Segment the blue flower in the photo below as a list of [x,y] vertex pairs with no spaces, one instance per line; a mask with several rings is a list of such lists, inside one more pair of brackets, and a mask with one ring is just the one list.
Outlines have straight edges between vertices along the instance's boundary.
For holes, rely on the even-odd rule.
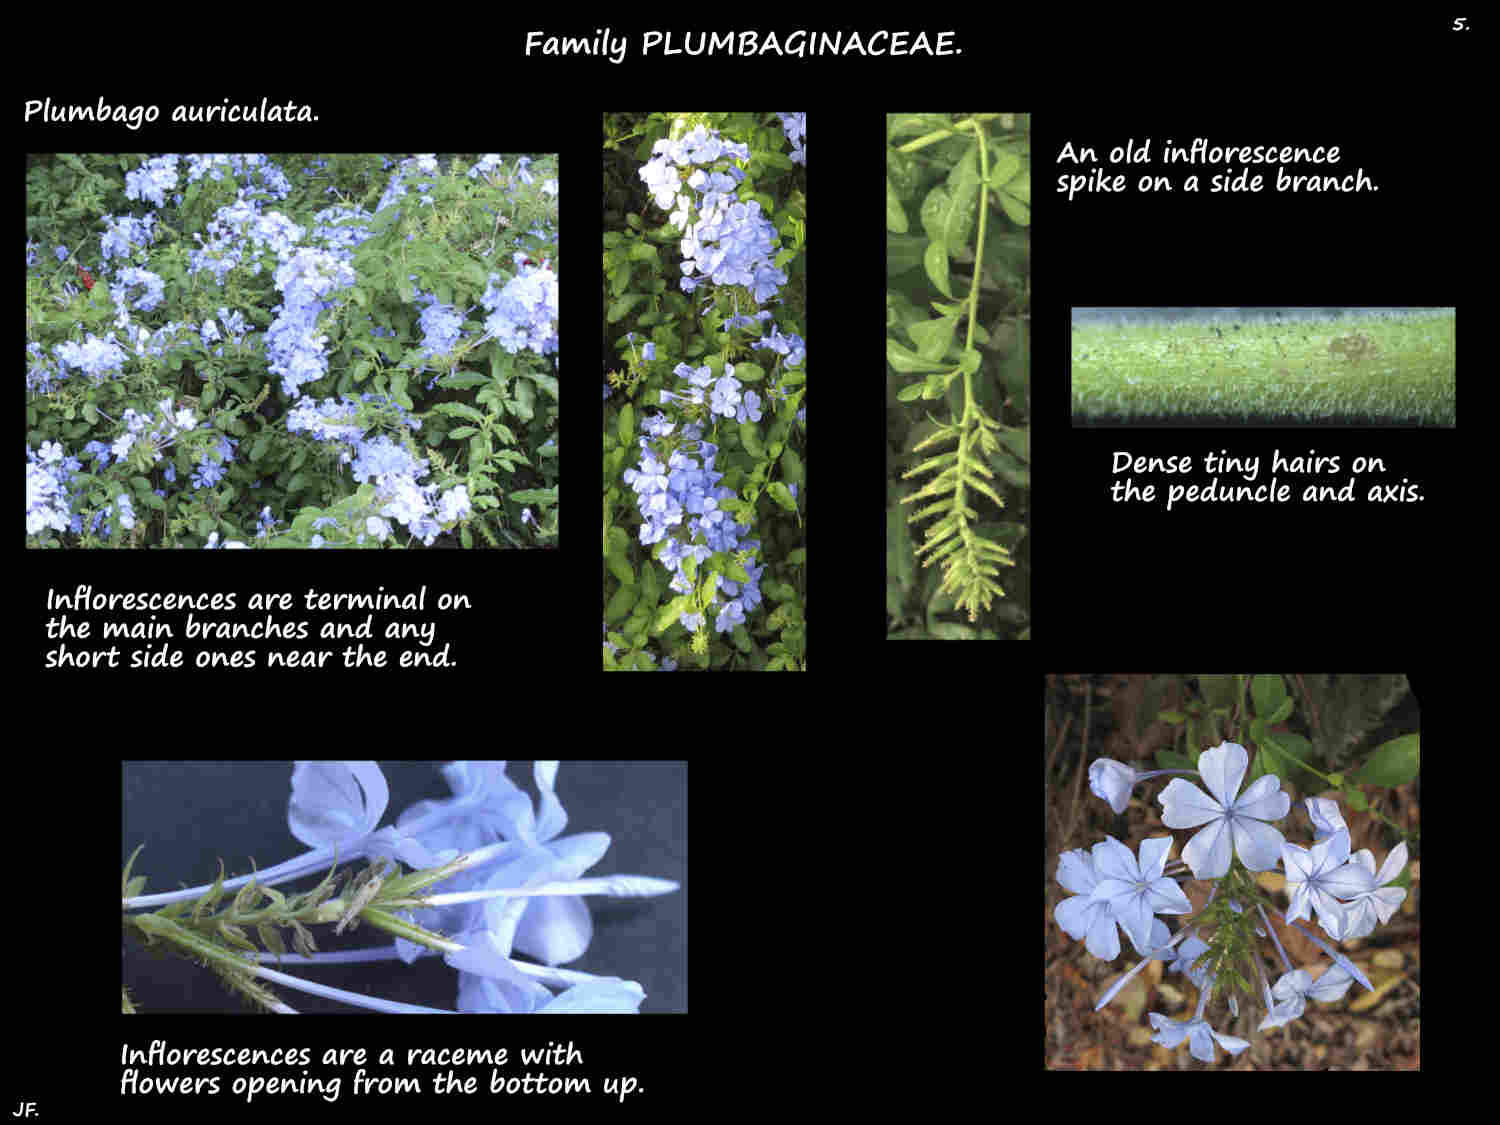
[[1231,1054],[1238,1054],[1250,1046],[1249,1041],[1215,1032],[1205,1019],[1200,1018],[1179,1022],[1152,1011],[1148,1017],[1158,1033],[1152,1037],[1152,1041],[1168,1048],[1176,1048],[1186,1039],[1189,1043],[1191,1054],[1202,1062],[1216,1062],[1215,1041]]
[[1309,850],[1284,842],[1281,851],[1291,904],[1286,913],[1288,923],[1301,918],[1311,918],[1311,911],[1316,911],[1319,923],[1334,941],[1343,940],[1350,920],[1348,910],[1338,899],[1352,899],[1374,889],[1373,872],[1349,859],[1350,839],[1347,830],[1341,829]]
[[1065,852],[1060,859],[1056,880],[1078,896],[1060,902],[1053,915],[1061,927],[1075,939],[1084,938],[1090,954],[1111,961],[1120,951],[1116,923],[1125,930],[1138,950],[1154,949],[1153,926],[1155,913],[1187,914],[1192,907],[1175,881],[1162,875],[1172,840],[1165,836],[1142,841],[1139,860],[1115,837],[1106,837],[1090,853],[1080,850]]
[[1290,796],[1280,790],[1280,780],[1273,775],[1262,776],[1242,794],[1238,793],[1248,767],[1248,754],[1242,745],[1226,742],[1201,754],[1198,767],[1211,796],[1180,777],[1172,780],[1158,797],[1163,807],[1162,823],[1171,829],[1204,826],[1183,849],[1183,856],[1197,879],[1216,879],[1229,872],[1231,847],[1248,869],[1255,871],[1269,870],[1278,862],[1284,840],[1280,832],[1262,821],[1285,818],[1290,808]]
[[1110,835],[1093,847],[1094,870],[1099,878],[1094,890],[1095,899],[1108,903],[1113,915],[1139,949],[1150,947],[1152,924],[1155,913],[1188,914],[1193,909],[1176,881],[1164,876],[1165,863],[1173,843],[1172,837],[1149,838],[1141,842],[1138,861],[1126,846]]

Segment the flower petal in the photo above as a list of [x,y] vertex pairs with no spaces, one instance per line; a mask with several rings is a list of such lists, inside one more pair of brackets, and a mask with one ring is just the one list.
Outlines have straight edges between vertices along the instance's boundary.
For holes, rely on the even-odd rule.
[[1073,894],[1088,894],[1092,892],[1097,881],[1089,852],[1081,848],[1062,853],[1059,858],[1057,882]]
[[1149,945],[1153,916],[1147,902],[1147,897],[1144,892],[1132,889],[1128,893],[1116,897],[1109,902],[1119,924],[1126,932],[1138,950]]
[[1403,840],[1390,852],[1375,878],[1375,882],[1380,885],[1388,883],[1398,877],[1408,860],[1408,853],[1406,844]]
[[1374,879],[1367,870],[1357,864],[1347,863],[1322,875],[1318,882],[1322,890],[1340,899],[1350,899],[1373,890],[1375,886]]
[[1060,927],[1074,940],[1081,940],[1086,934],[1092,920],[1089,910],[1092,900],[1086,895],[1075,895],[1058,903],[1054,911],[1054,917]]
[[1196,827],[1222,815],[1225,808],[1192,783],[1175,777],[1159,794],[1158,799],[1163,807],[1162,821],[1165,826],[1173,829]]
[[1218,746],[1203,752],[1199,759],[1198,768],[1209,790],[1226,809],[1232,805],[1248,768],[1248,754],[1242,745],[1224,741]]
[[1234,812],[1265,821],[1282,819],[1288,815],[1290,807],[1290,795],[1280,790],[1279,778],[1268,774],[1258,779],[1239,797],[1234,806]]
[[1232,838],[1227,821],[1222,817],[1202,829],[1192,838],[1184,849],[1183,856],[1197,879],[1218,879],[1229,871]]
[[1232,1054],[1238,1054],[1250,1046],[1249,1041],[1222,1033],[1213,1032],[1214,1037],[1222,1048]]
[[1171,1019],[1158,1013],[1152,1012],[1149,1016],[1150,1022],[1158,1033],[1153,1037],[1153,1041],[1167,1048],[1174,1048],[1180,1044],[1186,1036],[1188,1031],[1188,1025]]
[[341,847],[347,850],[369,835],[379,822],[389,800],[389,788],[378,765],[373,761],[297,761],[294,768],[288,814],[289,829],[297,839],[312,847]]
[[1139,868],[1141,878],[1149,882],[1160,878],[1164,870],[1170,849],[1174,841],[1172,837],[1166,836],[1146,839],[1142,841],[1139,848]]
[[1114,916],[1105,903],[1096,902],[1090,919],[1085,944],[1090,954],[1102,960],[1111,961],[1117,957],[1120,950],[1118,930]]
[[1105,840],[1101,841],[1093,846],[1092,853],[1096,875],[1099,880],[1114,878],[1133,883],[1140,878],[1138,865],[1135,857],[1126,846],[1112,836],[1106,836]]
[[1250,871],[1265,871],[1274,868],[1281,857],[1285,841],[1281,833],[1269,824],[1237,815],[1232,820],[1235,852]]
[[1175,880],[1163,877],[1152,882],[1148,890],[1148,902],[1153,913],[1176,914],[1186,914],[1192,911],[1191,904]]

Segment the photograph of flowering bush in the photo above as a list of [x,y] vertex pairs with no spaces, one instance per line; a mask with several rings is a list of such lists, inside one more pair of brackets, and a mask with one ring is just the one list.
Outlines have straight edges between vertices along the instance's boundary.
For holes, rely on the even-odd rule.
[[1046,774],[1044,1037],[1046,1066],[1055,1069],[1407,1070],[1420,1068],[1421,958],[1420,710],[1415,690],[1403,675],[1095,675],[1048,675],[1045,688]]
[[27,158],[27,546],[34,548],[555,548],[558,541],[558,160],[553,154],[346,154],[34,155]]

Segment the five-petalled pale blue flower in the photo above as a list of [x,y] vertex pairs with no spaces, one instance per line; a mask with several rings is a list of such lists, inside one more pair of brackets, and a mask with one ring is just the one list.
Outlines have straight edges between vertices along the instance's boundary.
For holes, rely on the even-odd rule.
[[1186,914],[1191,912],[1191,905],[1175,880],[1165,877],[1163,873],[1173,840],[1169,837],[1152,838],[1141,841],[1139,862],[1126,846],[1110,835],[1092,848],[1093,865],[1097,880],[1093,890],[1094,899],[1108,904],[1112,916],[1127,933],[1139,950],[1151,948],[1151,932],[1155,913]]
[[1203,752],[1197,766],[1211,796],[1183,778],[1173,779],[1157,798],[1163,806],[1163,823],[1171,829],[1204,826],[1183,849],[1183,857],[1197,879],[1217,879],[1228,873],[1232,848],[1249,870],[1260,871],[1272,869],[1280,858],[1284,840],[1280,832],[1263,821],[1285,818],[1290,808],[1290,796],[1280,790],[1280,779],[1267,773],[1240,794],[1239,790],[1248,766],[1248,754],[1242,745],[1226,742]]
[[1387,885],[1397,878],[1406,864],[1408,856],[1406,844],[1403,840],[1389,854],[1377,874],[1372,853],[1367,849],[1362,849],[1351,857],[1350,863],[1358,863],[1372,876],[1373,886],[1371,890],[1358,896],[1348,907],[1348,928],[1342,940],[1364,937],[1373,932],[1377,919],[1382,924],[1386,923],[1406,898],[1406,889]]
[[[1102,960],[1112,960],[1119,955],[1118,921],[1109,898],[1102,898],[1096,893],[1102,877],[1097,871],[1094,855],[1082,848],[1060,854],[1057,881],[1076,895],[1059,903],[1053,912],[1058,924],[1075,940],[1085,940],[1089,952]],[[1162,953],[1171,938],[1166,926],[1152,917],[1146,945],[1141,943],[1133,932],[1126,930],[1142,957],[1165,959],[1170,955]],[[1117,844],[1133,866],[1136,862],[1125,847]]]
[[1312,916],[1312,910],[1325,931],[1336,941],[1343,940],[1354,917],[1341,900],[1351,900],[1374,890],[1374,874],[1359,863],[1350,860],[1350,837],[1347,829],[1342,828],[1308,850],[1285,842],[1282,849],[1287,891],[1291,897],[1291,904],[1286,914],[1287,923]]
[[1158,1033],[1152,1037],[1152,1041],[1168,1048],[1176,1048],[1186,1039],[1189,1043],[1191,1054],[1202,1062],[1216,1062],[1215,1041],[1231,1054],[1238,1054],[1250,1046],[1249,1041],[1217,1032],[1204,1019],[1200,1018],[1179,1022],[1152,1011],[1148,1017]]

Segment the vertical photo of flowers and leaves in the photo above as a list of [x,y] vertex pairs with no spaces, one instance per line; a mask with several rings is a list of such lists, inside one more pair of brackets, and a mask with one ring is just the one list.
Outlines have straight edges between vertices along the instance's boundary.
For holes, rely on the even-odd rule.
[[605,114],[603,496],[603,670],[806,670],[806,113]]
[[887,116],[887,639],[1029,639],[1030,114],[972,113],[966,114],[892,114]]

